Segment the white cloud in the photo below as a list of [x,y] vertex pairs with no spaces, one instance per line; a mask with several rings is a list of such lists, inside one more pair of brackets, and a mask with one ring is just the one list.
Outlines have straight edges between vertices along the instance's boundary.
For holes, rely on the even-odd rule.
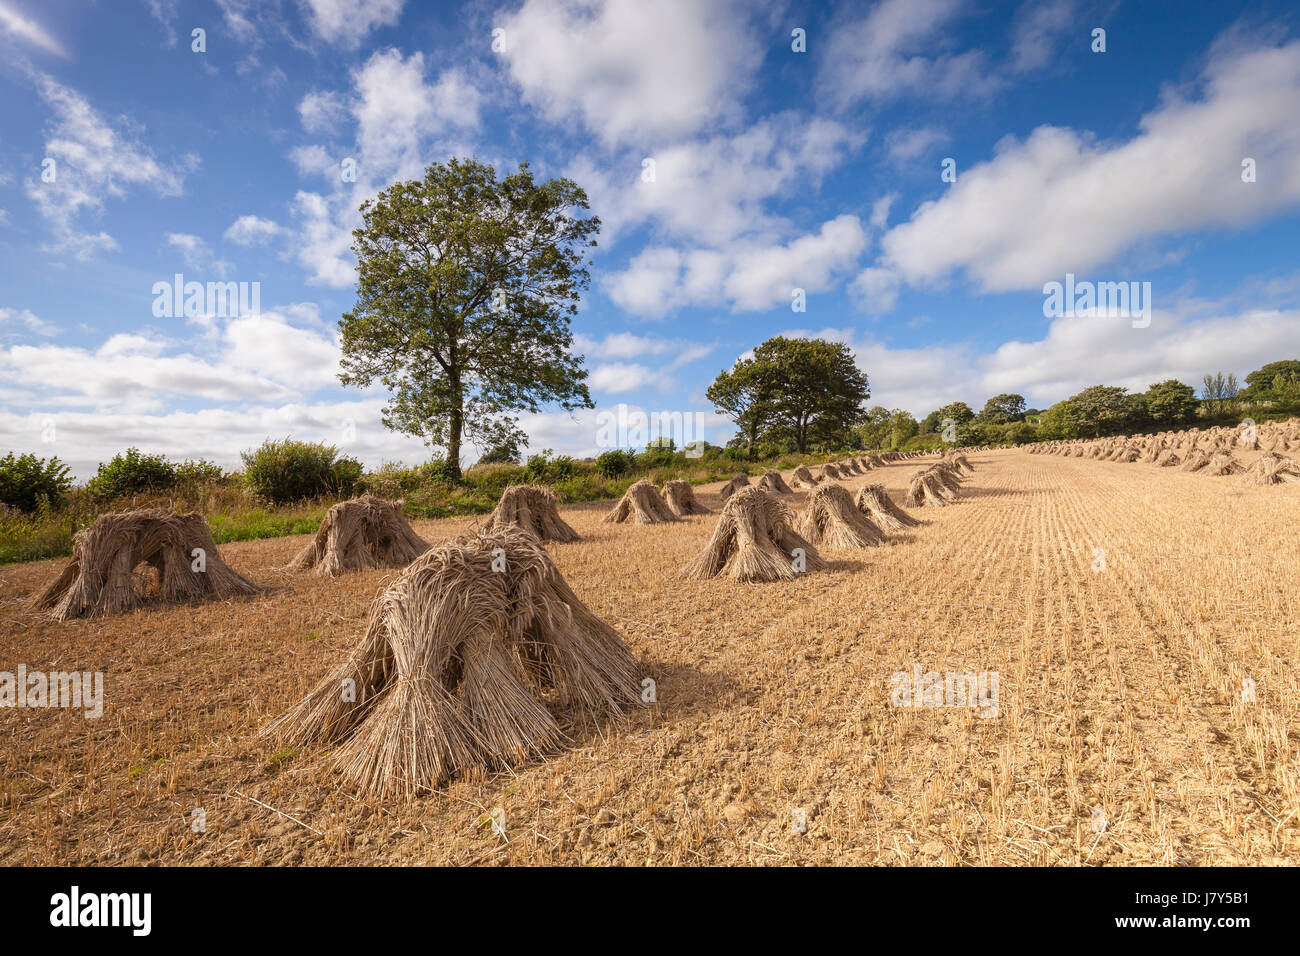
[[949,140],[948,134],[938,129],[924,127],[920,128],[895,130],[886,136],[885,147],[889,157],[895,164],[902,165],[912,163],[931,153]]
[[56,326],[39,318],[28,309],[0,308],[0,331],[6,327],[15,325],[23,327],[29,332],[43,336],[53,336],[59,331]]
[[[1074,23],[1075,0],[1048,0],[1044,2],[1034,0],[1021,7],[1016,16],[1010,68],[1018,72],[1024,72],[1045,67],[1057,57],[1061,39]],[[1080,30],[1077,39],[1081,44],[1089,32]]]
[[[101,212],[104,198],[122,198],[130,187],[145,186],[166,197],[181,194],[181,170],[160,164],[147,147],[109,125],[79,94],[44,75],[37,75],[38,92],[54,114],[47,131],[44,159],[52,160],[53,166],[42,166],[52,172],[52,182],[39,177],[26,180],[26,192],[54,233],[53,251],[69,251],[83,259],[96,251],[116,248],[116,241],[106,232],[88,233],[80,225],[81,217]],[[186,165],[192,167],[197,161],[189,157]]]
[[981,51],[954,54],[939,51],[954,22],[965,12],[959,0],[884,0],[858,19],[842,21],[832,27],[818,77],[818,88],[836,107],[845,108],[861,100],[882,101],[912,94],[939,101],[988,95],[1000,86]]
[[740,241],[721,248],[680,251],[669,247],[648,247],[630,261],[628,268],[607,278],[605,284],[611,298],[620,308],[641,315],[658,318],[687,305],[728,305],[733,312],[762,310],[792,302],[793,289],[801,288],[809,295],[827,290],[845,272],[854,266],[868,245],[868,237],[857,217],[846,214],[824,223],[818,232],[802,235],[786,243],[762,244]]
[[307,13],[313,31],[325,41],[350,49],[355,49],[373,29],[394,25],[400,17],[405,0],[300,0]]
[[298,107],[300,118],[304,129],[311,133],[334,133],[349,114],[345,98],[336,91],[313,91],[304,96]]
[[261,245],[273,238],[281,232],[281,227],[273,221],[250,214],[238,217],[224,233],[224,238],[241,246]]
[[505,31],[507,47],[503,55],[525,102],[541,109],[551,120],[562,121],[577,116],[607,144],[634,142],[648,145],[663,138],[681,136],[739,116],[738,98],[747,90],[763,53],[743,4],[716,0],[662,0],[651,5],[637,0],[526,0],[518,11],[496,21]]
[[989,396],[1007,392],[1023,394],[1031,407],[1044,408],[1094,384],[1117,385],[1144,392],[1151,384],[1174,377],[1196,388],[1205,372],[1235,371],[1240,379],[1267,362],[1294,355],[1300,311],[1266,308],[1223,313],[1205,305],[1157,311],[1148,329],[1133,329],[1131,320],[1078,316],[1054,320],[1043,338],[1033,341],[1008,341],[990,353],[980,354],[966,342],[899,348],[853,329],[792,330],[783,334],[825,338],[850,344],[860,367],[871,377],[872,404],[906,409],[918,417],[957,399],[979,408]]
[[4,34],[34,46],[46,52],[67,59],[70,55],[59,42],[36,21],[24,15],[7,2],[0,2],[0,29]]
[[[1139,135],[1126,142],[1103,144],[1072,130],[1043,125],[1022,142],[1009,138],[1000,144],[993,159],[960,172],[958,181],[937,201],[925,202],[908,222],[895,227],[882,240],[882,266],[894,269],[912,283],[934,281],[961,269],[987,292],[1038,287],[1047,280],[1100,267],[1140,242],[1177,232],[1212,227],[1239,228],[1265,219],[1300,201],[1300,40],[1281,47],[1246,50],[1221,46],[1205,71],[1203,96],[1196,100],[1172,91],[1159,108],[1142,117]],[[1257,161],[1258,183],[1243,183],[1241,162],[1246,155]]]
[[[355,281],[355,267],[350,251],[352,229],[360,225],[359,205],[395,180],[420,178],[428,164],[457,153],[474,152],[456,138],[474,132],[480,124],[481,95],[459,67],[448,68],[428,83],[424,57],[418,52],[406,57],[393,48],[374,53],[352,76],[353,93],[341,100],[357,125],[357,136],[349,158],[356,160],[356,182],[345,182],[339,173],[340,167],[321,146],[297,147],[290,155],[302,173],[327,177],[335,185],[330,193],[299,191],[292,206],[296,222],[296,259],[309,273],[309,282],[346,288]],[[311,106],[304,117],[314,114]]]
[[[594,212],[602,218],[602,240],[609,244],[621,231],[647,221],[655,223],[664,235],[705,243],[719,243],[743,235],[772,240],[790,224],[765,212],[764,203],[816,187],[821,177],[842,163],[849,152],[864,142],[864,136],[837,122],[815,118],[806,121],[791,113],[758,120],[738,135],[720,135],[654,150],[649,157],[630,154],[614,163],[584,154],[571,163],[567,173],[588,190]],[[653,159],[653,182],[643,179],[643,158]]]

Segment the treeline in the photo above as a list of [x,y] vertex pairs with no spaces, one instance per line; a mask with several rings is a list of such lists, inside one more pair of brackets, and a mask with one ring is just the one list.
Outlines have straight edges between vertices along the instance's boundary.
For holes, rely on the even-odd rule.
[[906,410],[864,406],[870,395],[867,375],[858,369],[848,346],[827,341],[778,337],[765,342],[714,380],[707,393],[719,411],[731,417],[739,429],[729,445],[755,460],[792,452],[835,452],[860,449],[913,450],[951,445],[1018,444],[1038,441],[1100,437],[1235,423],[1245,418],[1262,420],[1300,413],[1300,359],[1272,361],[1238,381],[1234,373],[1205,374],[1198,389],[1175,378],[1151,384],[1145,392],[1131,392],[1121,386],[1093,385],[1045,409],[1028,408],[1024,396],[1008,392],[988,398],[979,412],[961,400],[935,410],[919,420]]

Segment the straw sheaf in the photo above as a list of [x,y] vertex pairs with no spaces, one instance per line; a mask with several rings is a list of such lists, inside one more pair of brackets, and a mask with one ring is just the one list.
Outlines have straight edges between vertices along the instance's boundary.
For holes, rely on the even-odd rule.
[[496,508],[489,516],[483,528],[483,532],[496,532],[511,527],[518,527],[530,532],[541,541],[571,542],[580,540],[580,535],[560,517],[557,506],[558,500],[554,492],[545,486],[529,485],[510,485],[505,490]]
[[[59,577],[31,600],[33,608],[48,610],[55,621],[130,610],[151,600],[166,602],[224,598],[257,593],[261,589],[230,568],[221,558],[205,519],[198,513],[176,515],[171,509],[157,508],[102,515],[91,526],[74,534],[74,555]],[[138,590],[134,572],[141,564],[148,564],[158,573],[157,589],[148,595]],[[202,551],[204,571],[194,570],[195,550]]]
[[630,486],[616,506],[603,517],[602,522],[613,523],[622,523],[630,521],[636,524],[654,524],[680,521],[679,517],[653,484],[649,480],[641,479]]
[[732,496],[723,508],[711,539],[702,553],[684,569],[683,574],[691,578],[708,578],[723,574],[739,581],[771,581],[792,579],[802,573],[793,569],[795,548],[804,550],[805,572],[821,570],[827,566],[813,545],[793,529],[793,515],[787,505],[774,496],[755,487],[742,489]]
[[319,575],[334,576],[345,571],[404,567],[430,547],[413,529],[401,511],[401,502],[389,502],[374,496],[364,495],[359,498],[339,503],[329,509],[312,542],[302,549],[288,565],[293,570],[310,570]]
[[[412,795],[432,788],[472,767],[508,768],[549,753],[568,741],[556,715],[572,707],[586,713],[616,715],[640,703],[640,667],[619,634],[594,615],[570,589],[539,540],[519,528],[509,527],[445,542],[417,559],[375,600],[363,639],[344,666],[262,732],[292,743],[338,743],[332,760],[348,780],[367,792]],[[344,699],[345,681],[355,687],[355,700]]]
[[835,548],[858,548],[875,547],[885,543],[886,535],[870,518],[857,508],[849,491],[841,484],[825,484],[812,493],[799,525],[799,533],[813,544]]

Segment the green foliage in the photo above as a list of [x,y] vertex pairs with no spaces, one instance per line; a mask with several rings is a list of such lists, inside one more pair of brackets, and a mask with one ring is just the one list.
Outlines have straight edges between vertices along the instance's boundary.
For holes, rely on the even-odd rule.
[[46,460],[29,453],[19,456],[10,451],[0,461],[0,504],[25,512],[35,512],[42,502],[48,507],[58,507],[71,485],[68,467],[55,457]]
[[635,462],[638,467],[648,470],[653,468],[666,466],[674,462],[676,457],[675,450],[675,442],[670,438],[661,437],[651,441],[646,447],[645,451],[636,456]]
[[573,214],[589,208],[585,192],[567,178],[536,182],[527,163],[500,180],[489,164],[454,159],[428,167],[422,180],[395,183],[361,205],[362,227],[353,232],[359,279],[355,306],[339,321],[342,341],[341,382],[365,388],[378,380],[392,393],[382,418],[387,427],[422,438],[434,448],[446,448],[450,473],[458,478],[462,435],[490,448],[522,440],[515,413],[540,411],[542,403],[555,402],[567,410],[592,406],[580,357],[571,354],[570,320],[589,281],[586,257],[599,230],[600,219]]
[[515,465],[519,464],[521,457],[521,451],[520,442],[512,439],[497,445],[486,452],[478,461],[478,465],[497,464],[508,464]]
[[1122,387],[1097,385],[1085,389],[1067,400],[1063,412],[1063,421],[1073,437],[1091,438],[1122,433],[1133,417],[1133,407],[1126,389]]
[[1175,379],[1171,379],[1158,383],[1153,383],[1143,397],[1146,409],[1152,425],[1159,430],[1177,429],[1186,426],[1195,419],[1198,405],[1193,388]]
[[268,439],[256,450],[242,452],[245,484],[257,495],[275,504],[284,504],[332,494],[344,497],[350,496],[361,477],[362,467],[354,458],[337,458],[338,450],[332,446],[286,438],[278,441]]
[[605,478],[618,478],[630,471],[635,461],[635,456],[628,452],[621,449],[611,449],[600,454],[595,461],[596,470]]
[[993,424],[1005,424],[1009,422],[1024,420],[1026,405],[1024,396],[1013,393],[1004,393],[988,399],[981,413],[977,416],[981,421]]
[[124,453],[120,453],[107,463],[100,463],[96,475],[88,483],[87,488],[95,495],[102,498],[119,498],[166,490],[175,486],[177,482],[177,466],[160,455],[147,455],[132,447]]
[[1300,381],[1300,360],[1291,359],[1271,362],[1245,376],[1245,386],[1243,396],[1253,400],[1266,397],[1275,390],[1275,382],[1280,375],[1283,385],[1293,380]]
[[538,454],[530,456],[526,464],[526,474],[529,482],[552,483],[573,477],[578,468],[572,457],[565,455],[554,456],[552,449],[547,448]]
[[221,481],[225,476],[223,469],[215,463],[202,459],[184,461],[174,466],[176,480],[176,484],[206,484]]
[[944,406],[934,413],[937,417],[936,421],[939,429],[943,427],[945,421],[951,420],[956,426],[960,426],[975,419],[975,414],[967,404],[959,401]]
[[814,444],[827,448],[842,447],[850,440],[850,431],[862,418],[862,405],[870,395],[868,378],[857,366],[850,348],[844,344],[821,340],[778,336],[767,340],[755,348],[752,358],[740,360],[731,370],[722,372],[706,392],[720,412],[731,416],[741,430],[751,455],[759,438],[774,443],[789,441],[800,454]]

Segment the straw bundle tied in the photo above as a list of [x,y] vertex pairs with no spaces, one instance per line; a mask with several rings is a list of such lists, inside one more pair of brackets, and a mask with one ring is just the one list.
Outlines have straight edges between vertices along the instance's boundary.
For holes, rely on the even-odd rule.
[[414,795],[475,767],[508,768],[553,751],[568,739],[557,718],[568,707],[587,714],[617,715],[640,703],[640,667],[624,641],[573,594],[539,540],[518,528],[508,527],[446,542],[419,557],[375,600],[364,637],[344,666],[262,732],[289,742],[339,744],[332,761],[354,785],[374,793]]
[[799,465],[793,470],[792,481],[793,487],[797,489],[814,488],[818,485],[820,479],[813,475],[806,465]]
[[1266,452],[1246,469],[1242,476],[1243,480],[1251,484],[1264,485],[1272,485],[1286,483],[1300,483],[1300,464],[1294,460],[1271,452]]
[[886,531],[897,531],[906,527],[919,526],[921,522],[909,514],[892,500],[883,484],[872,484],[859,490],[856,500],[856,507],[869,517],[877,526]]
[[630,486],[616,506],[603,517],[602,522],[613,523],[622,523],[630,521],[636,524],[653,524],[679,521],[680,519],[654,485],[649,480],[641,479]]
[[358,498],[336,504],[329,509],[314,538],[288,565],[293,570],[310,570],[319,575],[334,576],[344,571],[404,567],[430,547],[418,536],[402,513],[401,502],[389,502],[368,494]]
[[[261,589],[230,568],[220,556],[204,517],[196,512],[180,515],[165,507],[102,515],[89,527],[74,534],[74,555],[59,577],[32,599],[32,607],[49,610],[54,621],[130,610],[152,599],[167,602],[222,598],[256,593]],[[145,563],[157,572],[156,594],[142,594],[134,577],[135,569]]]
[[773,581],[793,578],[804,572],[796,570],[796,549],[801,549],[804,571],[822,570],[827,566],[814,547],[793,529],[793,513],[781,500],[755,487],[740,490],[731,497],[723,508],[711,539],[703,552],[683,570],[684,575],[693,578],[710,578],[723,573],[739,581]]
[[668,505],[676,515],[684,517],[689,515],[706,514],[713,513],[710,509],[699,503],[689,482],[682,480],[669,480],[663,487],[662,493]]
[[725,501],[742,488],[749,486],[750,483],[747,475],[739,472],[720,489],[720,497]]
[[570,542],[580,540],[580,535],[559,516],[556,494],[545,486],[527,485],[510,485],[505,490],[496,508],[489,516],[483,528],[485,532],[501,531],[509,527],[518,527],[530,532],[541,541]]
[[862,548],[879,546],[885,542],[886,535],[870,518],[857,508],[849,491],[840,484],[826,484],[812,493],[799,525],[799,533],[813,544],[836,548]]
[[779,472],[772,470],[768,470],[762,477],[758,483],[758,487],[770,493],[787,494],[793,494],[793,490],[784,480]]

